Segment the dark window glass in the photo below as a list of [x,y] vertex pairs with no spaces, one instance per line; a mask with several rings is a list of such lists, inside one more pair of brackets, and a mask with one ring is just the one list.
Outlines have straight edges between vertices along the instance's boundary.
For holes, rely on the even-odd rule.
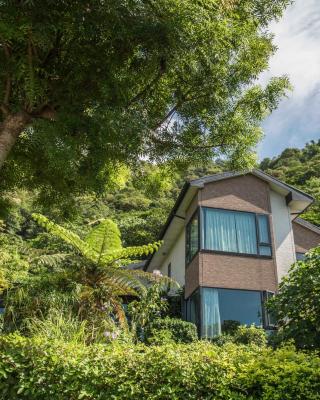
[[[266,306],[266,304],[264,304],[265,319],[264,323],[266,328],[271,328],[275,326],[276,324],[276,319],[274,315],[270,312],[268,310]],[[267,303],[274,295],[274,293],[265,291],[267,292],[263,292],[264,298],[264,303]]]
[[271,247],[269,246],[264,245],[260,245],[259,248],[259,254],[263,256],[271,256]]
[[269,232],[268,217],[267,215],[258,215],[258,223],[259,235],[259,239],[260,243],[263,243],[270,244]]
[[202,326],[201,328],[202,336],[207,337],[213,337],[220,334],[223,329],[223,327],[237,322],[241,325],[249,325],[254,324],[257,326],[262,326],[263,324],[261,292],[257,291],[237,290],[226,289],[204,288],[202,292]]
[[172,276],[172,270],[171,263],[169,263],[168,268],[168,277],[171,278]]
[[296,256],[297,261],[303,261],[305,258],[305,253],[298,252],[297,251]]
[[219,289],[220,316],[222,323],[227,320],[232,320],[239,321],[241,325],[249,325],[254,324],[258,326],[262,325],[261,293],[257,291],[234,290],[224,289]]
[[199,222],[198,213],[196,213],[189,222],[186,229],[186,262],[189,263],[198,251],[199,249]]
[[5,307],[3,298],[0,298],[0,316],[2,313],[3,315],[5,311]]
[[271,245],[271,241],[269,227],[269,220],[267,215],[259,214],[261,215],[257,215],[259,240],[259,254],[262,256],[271,256],[272,254]]
[[195,324],[198,328],[199,330],[200,322],[200,294],[199,290],[196,290],[186,301],[186,320]]

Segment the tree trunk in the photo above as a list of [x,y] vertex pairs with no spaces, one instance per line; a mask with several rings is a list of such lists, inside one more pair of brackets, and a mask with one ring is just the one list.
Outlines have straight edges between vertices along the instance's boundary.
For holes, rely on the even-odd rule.
[[17,139],[22,132],[31,121],[31,116],[22,111],[17,113],[7,115],[3,122],[0,125],[0,168],[2,167]]

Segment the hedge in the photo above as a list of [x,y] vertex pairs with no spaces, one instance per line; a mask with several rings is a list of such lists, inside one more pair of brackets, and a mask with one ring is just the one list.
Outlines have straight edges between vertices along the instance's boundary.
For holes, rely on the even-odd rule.
[[165,317],[161,319],[160,318],[153,321],[149,324],[145,332],[147,341],[151,338],[155,336],[162,331],[166,331],[170,332],[173,341],[177,343],[190,343],[198,339],[197,328],[195,324],[176,318]]
[[0,337],[0,399],[29,399],[72,400],[151,399],[174,400],[229,399],[242,400],[246,399],[279,400],[293,399],[297,400],[320,399],[320,359],[316,355],[297,352],[291,347],[274,350],[267,348],[230,344],[220,347],[203,341],[190,344],[173,344],[162,346],[126,345],[98,345],[86,346],[77,344],[50,342],[40,338],[29,339],[12,335]]

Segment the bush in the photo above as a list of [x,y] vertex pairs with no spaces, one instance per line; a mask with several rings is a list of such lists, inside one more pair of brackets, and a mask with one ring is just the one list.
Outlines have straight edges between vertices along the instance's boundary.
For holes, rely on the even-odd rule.
[[303,349],[316,350],[320,350],[320,270],[320,245],[307,253],[305,260],[293,264],[288,273],[281,281],[279,287],[279,293],[270,300],[267,305],[270,311],[276,320],[279,329],[279,333],[275,339],[286,341],[293,339],[296,346]]
[[235,332],[233,338],[235,343],[240,344],[253,344],[259,346],[266,346],[267,342],[267,336],[265,330],[261,328],[256,327],[252,325],[252,326],[249,327],[245,326],[239,326]]
[[222,335],[218,336],[211,341],[218,346],[222,346],[227,343],[231,343],[249,345],[253,345],[263,347],[267,345],[267,335],[264,329],[256,327],[253,325],[249,327],[245,326],[233,326],[232,329],[228,330],[228,333],[223,333]]
[[298,352],[292,347],[273,350],[267,347],[259,349],[255,346],[236,345],[231,343],[219,347],[204,341],[200,341],[190,344],[170,344],[162,346],[128,345],[124,346],[95,344],[88,346],[75,343],[48,341],[41,338],[24,338],[14,335],[0,337],[0,400],[42,400],[47,398],[51,400],[74,400],[78,399],[91,400],[136,400],[140,399],[161,400],[173,399],[178,400],[210,400],[214,399],[227,400],[287,400],[292,399],[299,400],[320,399],[320,359],[317,355]]
[[146,330],[146,339],[149,343],[151,338],[155,338],[162,331],[169,331],[171,334],[171,338],[174,342],[179,343],[190,343],[194,341],[198,340],[197,328],[196,328],[195,324],[175,318],[166,317],[161,319],[157,319],[151,322],[148,326]]

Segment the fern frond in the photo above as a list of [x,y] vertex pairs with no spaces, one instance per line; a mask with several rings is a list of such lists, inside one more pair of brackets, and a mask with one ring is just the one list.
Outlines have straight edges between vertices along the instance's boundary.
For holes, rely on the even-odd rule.
[[101,255],[100,263],[104,265],[109,265],[119,260],[124,260],[143,256],[147,256],[157,251],[162,244],[162,240],[157,242],[151,243],[147,245],[131,247],[124,248],[120,250],[116,250],[109,253]]
[[59,253],[55,254],[46,254],[32,258],[32,261],[36,263],[41,266],[52,267],[57,267],[63,263],[67,258],[70,255],[66,253]]
[[118,250],[122,249],[120,232],[118,226],[110,219],[106,219],[100,221],[98,226],[92,229],[85,239],[85,242],[94,250],[100,255],[111,251]]
[[154,275],[153,273],[147,272],[140,270],[129,270],[136,279],[141,279],[142,281],[146,281],[152,283],[159,283],[165,287],[169,285],[170,285],[171,288],[177,288],[177,290],[180,286],[178,282],[167,276],[162,276]]
[[52,234],[58,237],[67,243],[71,245],[77,250],[85,257],[91,261],[96,262],[97,260],[97,256],[96,254],[85,241],[82,240],[78,235],[59,225],[51,221],[47,218],[40,214],[33,213],[32,218],[42,227]]
[[143,283],[138,275],[132,274],[131,270],[124,269],[116,267],[111,267],[104,269],[101,275],[103,280],[106,281],[112,282],[120,288],[124,290],[123,296],[127,290],[128,294],[134,295],[138,295],[144,293],[146,289],[145,285]]

